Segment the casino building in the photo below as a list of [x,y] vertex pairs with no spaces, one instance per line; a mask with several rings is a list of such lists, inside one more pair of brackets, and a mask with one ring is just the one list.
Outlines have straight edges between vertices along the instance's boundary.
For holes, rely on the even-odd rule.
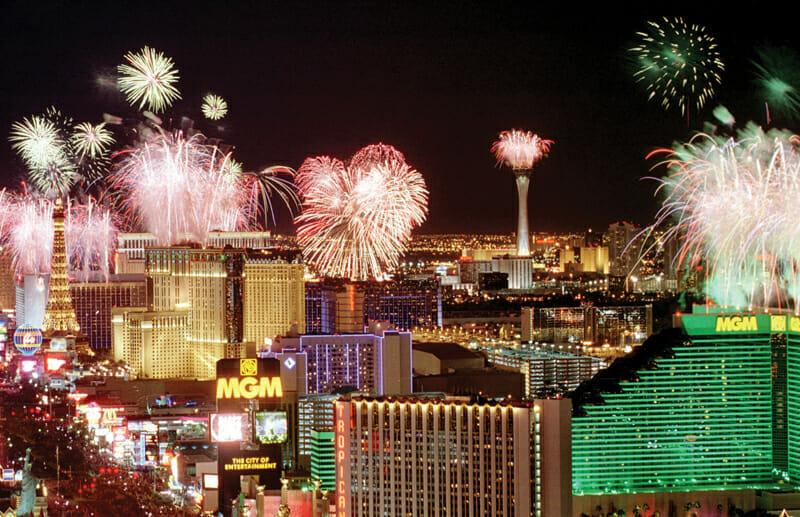
[[671,506],[679,507],[689,500],[709,506],[736,504],[743,508],[754,504],[754,491],[789,492],[800,486],[800,317],[774,311],[768,314],[742,313],[696,314],[676,316],[676,328],[652,337],[630,355],[600,373],[574,393],[571,429],[573,506],[576,515],[613,502],[624,509],[645,503],[667,516]]
[[335,497],[337,516],[386,516],[414,515],[434,517],[481,516],[508,517],[570,515],[568,476],[569,464],[559,459],[568,457],[568,451],[560,451],[556,432],[559,423],[565,427],[569,419],[569,403],[564,400],[539,400],[526,404],[508,402],[490,404],[465,397],[425,397],[419,396],[385,397],[354,396],[335,401],[334,460],[336,486]]

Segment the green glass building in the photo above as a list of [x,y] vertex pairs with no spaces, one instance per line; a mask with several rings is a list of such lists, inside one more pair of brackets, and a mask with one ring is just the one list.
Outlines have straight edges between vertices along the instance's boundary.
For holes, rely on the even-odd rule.
[[320,431],[312,430],[310,443],[311,453],[311,480],[321,480],[321,488],[324,490],[334,490],[336,485],[335,472],[334,431]]
[[790,488],[800,483],[800,317],[786,314],[727,313],[680,315],[680,329],[672,329],[652,337],[632,353],[580,387],[573,396],[572,443],[572,473],[573,495],[586,495],[683,491]]

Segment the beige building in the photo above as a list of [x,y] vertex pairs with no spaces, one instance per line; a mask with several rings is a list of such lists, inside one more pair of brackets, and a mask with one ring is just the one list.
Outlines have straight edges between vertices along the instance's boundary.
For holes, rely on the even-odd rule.
[[196,377],[194,368],[195,364],[189,338],[190,330],[190,317],[188,311],[164,311],[158,312],[148,311],[143,307],[138,308],[112,308],[113,355],[115,360],[121,360],[126,362],[134,376],[141,378],[161,379],[166,378],[187,378]]
[[295,324],[296,331],[301,334],[305,332],[305,304],[304,265],[298,260],[291,261],[286,258],[263,252],[256,252],[245,255],[244,272],[244,341],[255,343],[259,350],[276,337],[286,335]]
[[570,478],[568,440],[562,440],[564,425],[569,423],[569,400],[538,400],[531,404],[479,404],[466,397],[425,398],[409,397],[354,397],[334,401],[335,433],[336,516],[397,516],[416,515],[434,517],[456,516],[539,517],[571,514]]
[[[292,251],[202,248],[197,245],[144,248],[144,268],[148,290],[148,307],[115,311],[113,326],[114,357],[131,357],[132,364],[141,364],[136,375],[159,378],[167,371],[158,372],[149,367],[147,360],[135,358],[138,353],[147,353],[145,335],[132,330],[139,318],[144,322],[154,321],[165,314],[186,314],[186,321],[179,326],[186,329],[184,345],[177,345],[173,327],[152,326],[151,343],[173,343],[175,353],[165,352],[164,362],[177,362],[169,376],[206,379],[215,377],[216,360],[228,357],[240,357],[250,342],[254,348],[263,346],[265,339],[286,334],[295,323],[301,333],[304,328],[304,292],[303,267],[300,254]],[[127,313],[140,313],[134,317]]]

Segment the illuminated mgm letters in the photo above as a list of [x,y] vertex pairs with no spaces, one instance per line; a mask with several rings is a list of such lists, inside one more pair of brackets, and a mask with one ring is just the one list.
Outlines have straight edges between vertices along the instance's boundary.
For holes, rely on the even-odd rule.
[[252,399],[257,398],[261,399],[266,398],[274,398],[282,396],[282,389],[280,377],[263,377],[259,378],[251,377],[246,377],[241,379],[235,378],[221,378],[217,380],[217,399],[224,399],[237,398]]
[[754,316],[717,316],[715,331],[718,332],[758,331],[757,317],[753,315]]
[[218,409],[223,410],[230,408],[235,409],[243,401],[256,400],[277,403],[283,395],[280,374],[280,364],[276,359],[254,358],[247,358],[243,359],[225,359],[217,362],[217,383],[216,396],[218,404]]

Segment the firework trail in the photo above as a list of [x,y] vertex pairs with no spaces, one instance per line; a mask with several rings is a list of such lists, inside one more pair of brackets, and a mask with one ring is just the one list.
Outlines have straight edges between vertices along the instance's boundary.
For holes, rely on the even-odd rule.
[[[203,134],[196,134],[186,139],[181,131],[170,133],[163,133],[138,148],[119,153],[120,166],[112,176],[112,185],[121,195],[127,217],[132,226],[140,226],[155,236],[161,244],[168,245],[188,238],[203,243],[207,242],[208,234],[213,231],[234,231],[250,229],[254,226],[263,207],[259,200],[278,192],[287,196],[293,195],[290,182],[279,177],[278,173],[239,173],[230,161],[230,153],[223,153],[216,145],[209,145]],[[281,168],[290,174],[290,169]]]
[[219,120],[225,117],[228,111],[228,104],[222,97],[212,94],[208,94],[203,98],[203,102],[201,108],[203,115],[210,120]]
[[426,220],[428,192],[422,175],[405,163],[403,155],[391,146],[377,144],[363,149],[356,154],[348,165],[336,159],[325,156],[306,159],[297,174],[296,183],[303,196],[303,212],[296,218],[298,241],[306,258],[325,276],[361,279],[380,279],[387,271],[396,266],[413,229]]
[[132,107],[138,102],[138,110],[146,108],[157,113],[162,112],[176,100],[181,98],[180,93],[175,86],[179,78],[178,73],[171,58],[166,57],[163,53],[146,46],[138,52],[128,52],[124,57],[129,64],[119,65],[117,69],[119,76],[117,80],[118,87],[126,96],[128,102]]
[[499,138],[493,145],[491,150],[496,156],[498,164],[504,163],[509,167],[515,170],[524,169],[531,169],[535,163],[545,156],[553,142],[549,140],[542,139],[537,135],[527,131],[513,129],[509,131],[504,131],[500,133]]
[[797,224],[800,212],[797,200],[800,195],[800,139],[787,131],[774,129],[767,132],[751,124],[731,138],[703,134],[663,152],[668,153],[665,162],[670,173],[660,181],[666,197],[654,223],[647,231],[660,227],[667,229],[667,236],[680,239],[679,267],[704,266],[708,272],[708,295],[719,304],[738,307],[785,305],[786,295],[796,299],[800,292],[800,276],[797,271],[800,258],[800,228]]
[[756,72],[756,81],[767,104],[767,124],[771,123],[770,108],[786,117],[791,121],[797,120],[800,116],[800,63],[800,57],[792,50],[787,48],[765,47],[757,50],[758,60],[753,62]]
[[645,83],[649,100],[657,100],[666,111],[674,107],[679,107],[682,115],[689,116],[690,107],[700,110],[715,94],[715,88],[721,84],[721,74],[724,70],[715,39],[708,34],[703,26],[685,23],[682,18],[670,18],[664,17],[661,22],[649,21],[647,31],[637,33],[639,40],[638,44],[629,50],[633,55],[637,68],[634,77],[636,81]]

